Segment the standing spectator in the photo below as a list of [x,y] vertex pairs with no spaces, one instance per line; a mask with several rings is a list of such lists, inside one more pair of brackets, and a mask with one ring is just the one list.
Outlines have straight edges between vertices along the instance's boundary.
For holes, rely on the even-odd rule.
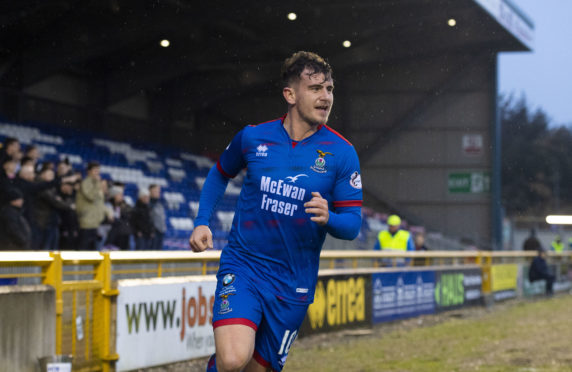
[[62,202],[66,204],[68,208],[60,210],[60,245],[60,250],[78,250],[79,238],[79,228],[78,217],[75,208],[75,183],[62,183],[60,187],[59,194]]
[[536,232],[534,228],[533,228],[531,229],[530,230],[530,234],[523,244],[523,250],[526,251],[538,251],[542,249],[541,244],[537,237],[536,236]]
[[73,182],[77,179],[76,176],[69,176],[61,179],[57,178],[50,181],[36,181],[33,167],[30,165],[22,167],[18,173],[18,177],[14,181],[13,185],[22,191],[24,199],[23,214],[28,221],[32,230],[32,232],[36,237],[36,232],[33,200],[42,191],[59,186],[60,182]]
[[561,239],[560,235],[556,235],[555,239],[552,241],[551,246],[552,250],[558,253],[562,253],[564,249],[564,246]]
[[425,236],[423,233],[419,233],[415,235],[414,243],[415,245],[415,251],[427,251],[428,249],[425,245]]
[[38,147],[35,145],[29,145],[26,149],[24,156],[22,159],[22,163],[26,158],[29,164],[33,165],[34,169],[37,169],[38,162],[41,156]]
[[15,183],[16,174],[18,163],[15,159],[6,158],[2,165],[0,169],[0,207],[4,206],[8,202],[7,198],[7,194],[9,190],[16,187],[14,183]]
[[166,215],[164,206],[161,200],[161,189],[159,185],[153,184],[149,186],[150,200],[150,208],[151,218],[153,226],[154,231],[150,249],[155,250],[163,250],[163,239],[167,228],[166,223]]
[[10,138],[6,138],[0,150],[0,163],[4,163],[7,160],[12,159],[18,161],[22,158],[20,143],[17,138],[8,137]]
[[6,199],[9,203],[0,209],[0,250],[25,250],[30,249],[31,241],[31,230],[28,223],[22,214],[22,208],[24,201],[23,195],[21,191],[15,188],[12,188],[6,194]]
[[80,250],[95,250],[97,247],[98,236],[97,229],[104,219],[105,214],[104,197],[102,188],[99,163],[95,162],[90,162],[87,167],[87,176],[81,183],[78,191],[76,195],[76,208],[78,216],[80,228],[79,245]]
[[68,158],[64,158],[58,162],[56,169],[56,172],[57,176],[62,177],[70,175],[73,171]]
[[135,240],[135,250],[147,250],[151,249],[151,245],[154,229],[151,218],[151,213],[149,205],[150,199],[149,191],[146,189],[140,188],[137,202],[132,214],[132,224]]
[[532,282],[539,280],[546,280],[546,295],[553,295],[553,284],[555,277],[549,270],[546,261],[546,251],[542,249],[538,249],[538,254],[533,260],[530,267],[529,272],[529,281]]
[[112,211],[113,218],[110,230],[106,240],[105,245],[110,245],[118,248],[122,250],[129,250],[129,239],[132,232],[131,225],[131,221],[132,208],[124,201],[124,190],[122,186],[115,185],[111,187],[110,194],[111,198],[110,203],[110,207]]
[[[33,239],[33,250],[57,250],[59,247],[59,234],[60,212],[71,209],[69,205],[63,202],[61,198],[58,194],[55,186],[43,191],[34,197],[33,201],[34,205],[34,225],[37,229],[36,234]],[[55,179],[54,171],[48,167],[43,167],[38,178],[40,182],[49,182]]]

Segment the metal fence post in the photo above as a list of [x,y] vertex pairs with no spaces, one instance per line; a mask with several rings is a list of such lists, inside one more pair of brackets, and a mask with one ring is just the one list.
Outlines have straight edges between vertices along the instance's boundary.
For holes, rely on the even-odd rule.
[[43,283],[51,286],[54,288],[56,296],[56,336],[55,334],[56,339],[55,350],[56,354],[62,354],[62,329],[63,319],[62,321],[63,313],[63,293],[62,282],[63,278],[62,259],[59,252],[50,252],[50,257],[52,258],[52,262],[45,268],[45,275]]
[[101,328],[100,332],[102,337],[100,341],[102,365],[102,371],[107,372],[112,371],[114,362],[119,359],[119,355],[111,351],[111,317],[112,297],[119,295],[119,290],[112,288],[112,275],[111,260],[109,252],[101,252],[103,259],[96,270],[95,280],[99,281],[102,285],[101,296],[102,296],[101,323]]

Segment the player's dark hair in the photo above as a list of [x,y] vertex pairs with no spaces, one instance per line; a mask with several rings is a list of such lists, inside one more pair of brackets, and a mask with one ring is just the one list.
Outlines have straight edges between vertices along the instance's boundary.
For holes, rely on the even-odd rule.
[[323,73],[326,80],[332,79],[332,68],[326,60],[315,53],[303,51],[298,51],[284,61],[281,71],[282,79],[284,86],[287,86],[301,78],[301,74],[305,68],[309,69],[312,75]]

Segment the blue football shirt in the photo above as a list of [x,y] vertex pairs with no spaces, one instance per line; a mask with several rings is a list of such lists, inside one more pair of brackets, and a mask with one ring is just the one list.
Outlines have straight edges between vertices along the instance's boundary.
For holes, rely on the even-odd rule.
[[353,146],[337,132],[325,125],[321,125],[313,135],[299,142],[291,140],[283,125],[284,117],[273,121],[243,128],[235,137],[220,157],[217,168],[226,177],[232,178],[246,167],[246,175],[238,201],[228,243],[221,255],[221,266],[230,265],[252,272],[264,287],[287,301],[308,303],[312,302],[318,273],[320,251],[326,235],[326,229],[309,219],[314,215],[305,213],[304,203],[312,198],[311,193],[317,191],[328,201],[330,210],[335,212],[341,208],[362,207],[362,196],[360,170],[357,154]]

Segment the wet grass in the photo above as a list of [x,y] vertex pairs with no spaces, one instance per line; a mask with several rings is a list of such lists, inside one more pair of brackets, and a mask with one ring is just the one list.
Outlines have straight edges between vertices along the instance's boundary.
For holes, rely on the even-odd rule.
[[360,337],[333,335],[327,338],[311,338],[298,340],[293,346],[284,371],[425,371],[572,371],[572,296],[563,296],[533,302],[523,301],[497,305],[491,310],[480,308],[461,311],[461,317],[444,314],[422,318],[425,326],[414,326],[419,320],[413,320],[376,327],[372,335]]

